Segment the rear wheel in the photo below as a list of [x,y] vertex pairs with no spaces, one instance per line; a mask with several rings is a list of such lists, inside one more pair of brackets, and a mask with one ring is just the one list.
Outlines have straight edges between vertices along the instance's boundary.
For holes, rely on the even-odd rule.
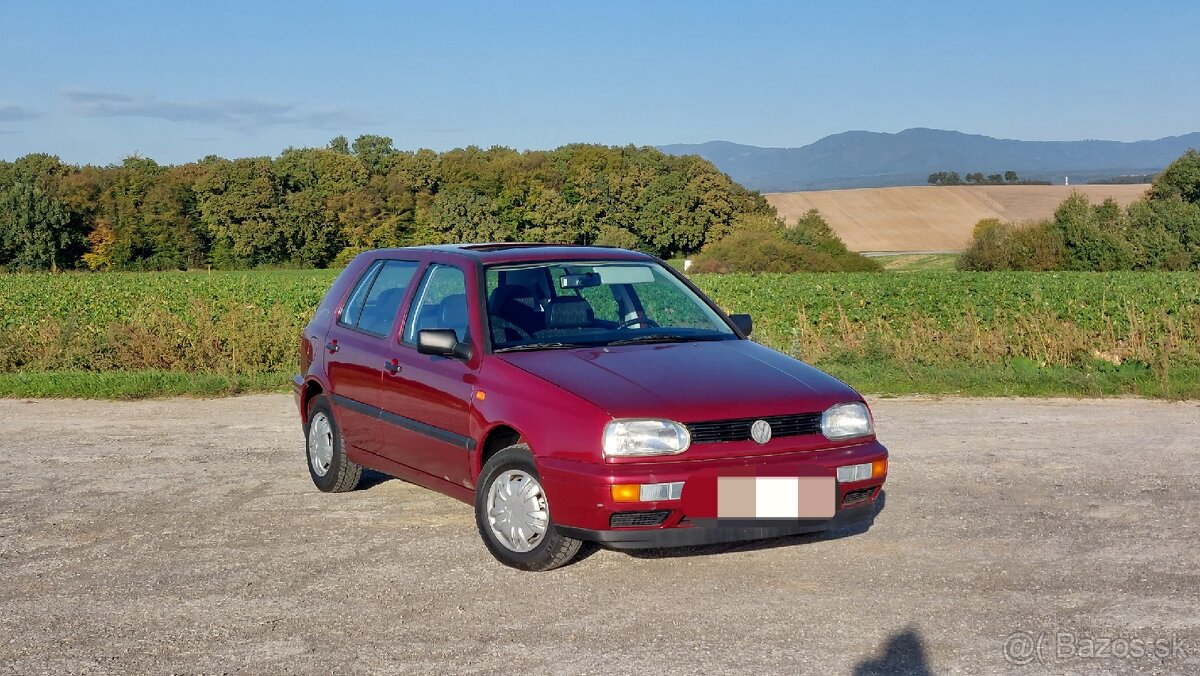
[[554,569],[568,563],[580,549],[581,541],[560,535],[555,528],[546,496],[528,445],[518,444],[501,450],[488,460],[481,473],[475,500],[477,526],[484,542],[493,556],[506,565],[528,571],[542,571]]
[[331,410],[328,399],[323,395],[317,395],[311,400],[305,429],[306,441],[306,453],[310,477],[317,488],[324,492],[344,492],[354,490],[358,485],[363,469],[346,456],[344,442]]

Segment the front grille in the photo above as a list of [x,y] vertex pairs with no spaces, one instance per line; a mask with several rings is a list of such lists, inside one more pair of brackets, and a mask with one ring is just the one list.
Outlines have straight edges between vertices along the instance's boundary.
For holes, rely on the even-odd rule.
[[869,499],[876,487],[870,487],[847,492],[844,497],[841,506],[846,507],[865,502]]
[[610,527],[640,527],[661,525],[670,513],[669,509],[659,511],[646,511],[620,512],[612,514],[610,518]]
[[691,434],[693,443],[710,443],[751,440],[750,428],[758,420],[763,420],[770,424],[773,438],[815,434],[820,432],[821,413],[816,413],[770,416],[759,418],[747,418],[691,423],[685,425]]

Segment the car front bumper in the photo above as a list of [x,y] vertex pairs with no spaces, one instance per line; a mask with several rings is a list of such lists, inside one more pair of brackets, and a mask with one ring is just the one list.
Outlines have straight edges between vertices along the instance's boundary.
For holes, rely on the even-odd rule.
[[[770,455],[686,461],[663,461],[629,464],[608,464],[538,458],[538,466],[557,530],[570,537],[603,543],[616,548],[648,548],[690,546],[761,539],[868,525],[878,512],[880,495],[886,476],[836,484],[835,511],[831,519],[735,520],[708,518],[686,513],[683,500],[665,500],[649,502],[615,502],[612,497],[613,484],[684,482],[685,495],[689,479],[703,475],[832,476],[840,466],[872,462],[889,457],[886,447],[874,441],[830,450],[787,452]],[[667,513],[660,523],[652,526],[614,527],[613,515],[626,515],[632,512]]]
[[757,540],[866,526],[872,523],[881,503],[874,498],[870,502],[849,508],[839,509],[833,518],[820,520],[798,520],[785,524],[708,521],[684,522],[673,527],[641,528],[622,528],[603,530],[594,530],[561,526],[555,526],[561,534],[578,539],[597,542],[616,549],[638,549],[684,547]]

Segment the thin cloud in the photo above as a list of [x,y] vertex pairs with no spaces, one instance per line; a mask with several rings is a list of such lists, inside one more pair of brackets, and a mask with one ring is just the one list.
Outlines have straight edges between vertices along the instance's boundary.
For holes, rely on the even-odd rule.
[[340,108],[330,108],[328,109],[319,109],[298,113],[301,123],[313,128],[325,130],[333,130],[376,125],[378,121],[375,116]]
[[18,105],[0,103],[0,121],[7,122],[14,122],[32,120],[41,117],[41,113]]
[[114,92],[72,89],[64,91],[63,95],[75,113],[89,117],[133,117],[163,120],[173,122],[193,122],[243,130],[250,130],[277,125],[295,125],[322,128],[338,128],[362,123],[361,117],[349,111],[338,109],[312,110],[298,104],[245,98],[192,101],[177,101],[161,100],[154,97],[140,97]]

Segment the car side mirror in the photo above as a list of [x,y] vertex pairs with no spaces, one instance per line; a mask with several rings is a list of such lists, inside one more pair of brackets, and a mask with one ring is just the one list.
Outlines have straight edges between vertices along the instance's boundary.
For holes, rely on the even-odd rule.
[[456,332],[452,329],[423,329],[418,332],[417,350],[421,354],[453,358],[465,361],[470,359],[473,352],[469,343],[458,341]]
[[753,327],[753,323],[751,315],[747,314],[732,314],[728,317],[738,331],[745,336],[749,336],[751,334]]

